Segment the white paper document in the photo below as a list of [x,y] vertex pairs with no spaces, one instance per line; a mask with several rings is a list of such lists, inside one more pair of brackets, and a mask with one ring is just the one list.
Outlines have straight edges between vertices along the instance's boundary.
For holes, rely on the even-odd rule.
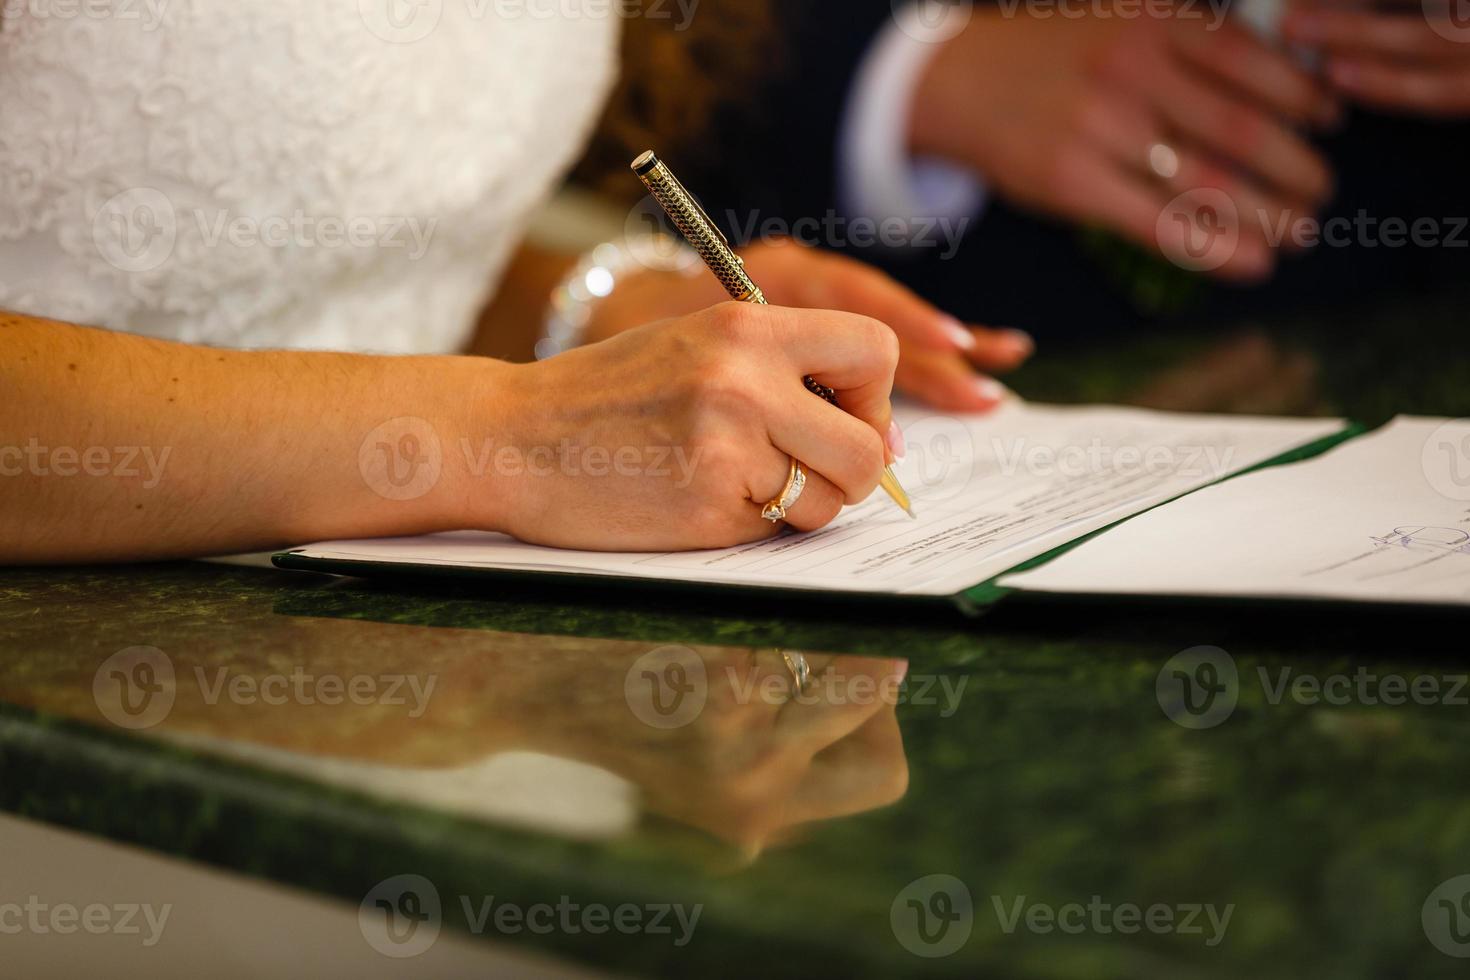
[[1245,475],[1135,518],[1036,569],[1002,578],[1001,585],[1042,592],[1257,597],[1300,597],[1367,601],[1460,604],[1470,602],[1470,422],[1402,417],[1372,433],[1351,440],[1318,457]]
[[808,590],[950,596],[1087,533],[1342,429],[1339,421],[1172,414],[1124,408],[1038,406],[1014,402],[984,416],[942,416],[908,405],[895,411],[910,451],[894,469],[913,499],[917,520],[907,517],[881,492],[846,510],[827,528],[718,551],[618,555],[531,546],[492,532],[459,532],[412,538],[325,542],[295,552],[307,558],[522,571],[540,571]]

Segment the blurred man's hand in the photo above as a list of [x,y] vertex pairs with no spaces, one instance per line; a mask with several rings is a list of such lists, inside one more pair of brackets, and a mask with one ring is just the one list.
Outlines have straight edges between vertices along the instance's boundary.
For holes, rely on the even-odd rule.
[[915,151],[952,159],[977,169],[1000,193],[1027,207],[1110,228],[1148,247],[1173,255],[1191,248],[1188,229],[1162,218],[1181,194],[1209,187],[1228,194],[1240,219],[1239,242],[1213,273],[1227,279],[1256,280],[1271,274],[1276,258],[1273,245],[1290,244],[1299,221],[1313,217],[1333,189],[1330,168],[1299,133],[1300,128],[1332,125],[1341,113],[1335,95],[1283,53],[1267,46],[1239,25],[1219,20],[1210,6],[1194,5],[1176,16],[1102,16],[1040,16],[1020,0],[1013,10],[993,9],[980,14],[934,58],[921,84],[913,113],[910,137]]
[[1343,96],[1379,109],[1448,117],[1470,116],[1470,6],[1462,0],[1395,0],[1365,5],[1345,0],[1313,0],[1292,11],[1284,22],[1284,34],[1290,40],[1319,51],[1325,59],[1326,75]]

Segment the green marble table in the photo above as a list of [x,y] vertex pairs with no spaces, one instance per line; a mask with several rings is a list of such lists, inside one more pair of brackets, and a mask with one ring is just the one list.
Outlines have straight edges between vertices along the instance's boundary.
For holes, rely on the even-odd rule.
[[[975,620],[896,609],[807,608],[581,592],[488,594],[195,563],[124,567],[0,570],[0,808],[362,904],[364,943],[414,944],[439,923],[633,975],[1185,977],[1462,975],[1469,941],[1470,814],[1464,763],[1470,748],[1465,617],[1399,610],[1017,600]],[[1066,350],[1015,382],[1040,398],[1121,400],[1188,407],[1344,413],[1372,425],[1395,411],[1470,415],[1455,295],[1274,325],[1128,340],[1101,350]],[[1172,720],[1158,692],[1188,649],[1235,673],[1206,719]],[[811,694],[792,702],[783,650],[805,650],[819,678]],[[482,917],[485,896],[533,919]],[[584,914],[626,907],[625,930]],[[537,904],[561,911],[531,928]]]

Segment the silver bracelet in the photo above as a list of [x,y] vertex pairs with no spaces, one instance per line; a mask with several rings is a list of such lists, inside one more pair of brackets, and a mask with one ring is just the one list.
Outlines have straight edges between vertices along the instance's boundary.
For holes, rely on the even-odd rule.
[[681,240],[663,233],[602,243],[582,255],[574,266],[552,290],[544,319],[542,336],[535,346],[535,358],[543,360],[580,345],[596,304],[610,295],[620,280],[643,271],[676,272],[695,276],[702,267],[698,254]]

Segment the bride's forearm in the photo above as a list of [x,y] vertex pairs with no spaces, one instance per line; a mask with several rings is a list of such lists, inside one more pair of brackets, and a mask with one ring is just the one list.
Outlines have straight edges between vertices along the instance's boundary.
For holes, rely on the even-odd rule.
[[479,357],[392,357],[281,351],[244,352],[189,346],[0,312],[0,562],[56,562],[190,556],[260,549],[319,539],[414,534],[464,527],[499,528],[506,522],[507,488],[496,483],[493,468],[472,473],[473,458],[457,448],[468,433],[508,424],[513,408],[508,375],[523,369]]

